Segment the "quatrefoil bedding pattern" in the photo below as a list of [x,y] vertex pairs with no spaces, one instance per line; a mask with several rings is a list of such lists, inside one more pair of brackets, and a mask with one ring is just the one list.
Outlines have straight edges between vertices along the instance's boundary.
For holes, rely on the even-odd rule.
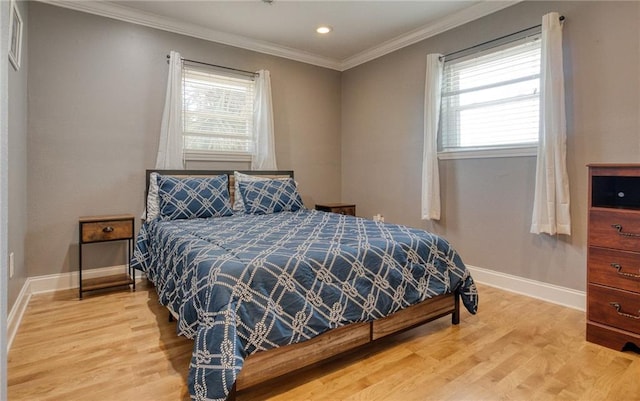
[[298,211],[258,215],[239,214],[227,217],[168,221],[157,219],[143,225],[137,240],[132,265],[145,272],[156,287],[160,302],[179,315],[177,333],[195,339],[188,381],[192,400],[225,400],[242,367],[244,359],[253,352],[304,341],[331,329],[351,323],[374,320],[437,295],[458,291],[467,310],[476,313],[478,299],[475,285],[456,251],[444,239],[424,231],[347,216],[302,209]]

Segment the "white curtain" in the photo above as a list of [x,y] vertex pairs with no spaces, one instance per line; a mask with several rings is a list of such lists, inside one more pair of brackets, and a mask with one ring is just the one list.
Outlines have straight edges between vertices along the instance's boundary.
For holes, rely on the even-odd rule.
[[270,75],[269,70],[259,70],[256,77],[255,86],[254,115],[254,140],[255,147],[252,155],[251,170],[277,170],[275,153],[274,130],[271,92]]
[[425,90],[424,121],[424,134],[422,180],[422,220],[440,220],[440,193],[439,174],[437,152],[437,134],[440,116],[441,92],[443,69],[444,64],[441,54],[429,54],[427,57]]
[[184,169],[184,163],[183,151],[182,124],[182,61],[179,53],[171,50],[169,62],[169,71],[167,85],[165,105],[162,119],[159,145],[155,169]]
[[540,132],[537,159],[536,180],[531,232],[536,234],[547,233],[551,235],[560,234],[571,235],[569,183],[566,167],[566,130],[562,42],[562,25],[557,12],[553,12],[543,16],[542,25],[542,42],[540,112]]

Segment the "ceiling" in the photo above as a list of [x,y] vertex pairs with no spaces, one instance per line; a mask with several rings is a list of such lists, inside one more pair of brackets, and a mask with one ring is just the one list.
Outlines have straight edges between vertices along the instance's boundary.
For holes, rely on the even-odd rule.
[[[136,1],[77,1],[43,0],[48,3],[136,23],[309,63],[342,71],[421,40],[511,5],[515,1],[439,1],[427,0],[399,1],[395,0],[379,1],[353,0],[349,1],[273,0],[270,4],[261,0],[211,1],[172,0]],[[323,24],[334,29],[328,35],[317,34],[314,29]]]

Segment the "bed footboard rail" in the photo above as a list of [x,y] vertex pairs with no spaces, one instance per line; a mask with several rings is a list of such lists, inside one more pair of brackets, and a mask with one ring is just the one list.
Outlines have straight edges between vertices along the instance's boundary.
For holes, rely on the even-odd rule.
[[460,293],[456,292],[432,298],[381,319],[363,323],[357,323],[331,330],[303,343],[293,344],[270,350],[259,352],[250,356],[246,359],[242,370],[226,401],[235,401],[236,393],[240,391],[294,371],[326,360],[333,357],[366,345],[381,338],[417,327],[426,323],[451,314],[452,318],[452,324],[457,325],[460,319]]

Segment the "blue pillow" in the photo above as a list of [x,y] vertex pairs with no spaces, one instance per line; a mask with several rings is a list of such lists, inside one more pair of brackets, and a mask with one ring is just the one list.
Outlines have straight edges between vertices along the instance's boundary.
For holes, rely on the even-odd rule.
[[296,211],[304,207],[294,180],[290,178],[288,179],[276,179],[261,181],[240,181],[239,186],[240,192],[243,199],[246,213],[251,214],[268,214],[286,211]]
[[158,176],[160,216],[166,219],[183,219],[216,217],[232,215],[233,211],[230,207],[230,200],[228,188],[228,178],[226,174],[214,177],[201,177],[179,178],[168,176]]

